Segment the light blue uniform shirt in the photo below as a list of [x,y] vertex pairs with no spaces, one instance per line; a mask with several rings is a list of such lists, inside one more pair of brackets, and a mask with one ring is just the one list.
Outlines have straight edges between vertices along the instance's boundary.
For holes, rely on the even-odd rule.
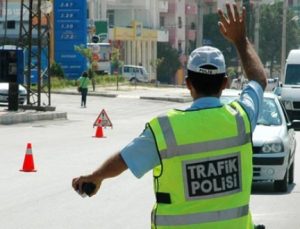
[[[154,137],[150,129],[146,128],[140,136],[136,138],[130,143],[121,151],[121,155],[128,167],[135,176],[139,178],[149,171],[155,167],[160,164],[160,161]],[[258,117],[259,108],[261,107],[263,96],[263,90],[261,86],[255,81],[250,81],[249,83],[242,92],[238,100],[247,113],[251,123],[252,132],[254,130]],[[206,97],[195,100],[192,104],[187,110],[197,110],[201,109],[208,108],[218,107],[222,105],[219,98],[213,97]]]

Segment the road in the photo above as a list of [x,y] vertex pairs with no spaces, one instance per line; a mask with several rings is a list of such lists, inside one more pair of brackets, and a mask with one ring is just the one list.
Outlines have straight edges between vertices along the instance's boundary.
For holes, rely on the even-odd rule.
[[[185,104],[162,101],[141,100],[134,97],[109,98],[103,97],[88,97],[87,109],[80,108],[80,96],[68,95],[53,95],[52,100],[58,111],[67,111],[69,120],[36,122],[7,126],[1,126],[1,150],[0,181],[1,185],[0,198],[0,228],[9,229],[67,229],[80,229],[84,228],[93,229],[99,228],[110,229],[139,229],[150,228],[150,213],[154,199],[152,187],[152,177],[150,172],[141,179],[136,179],[128,170],[120,176],[104,182],[99,193],[94,198],[81,198],[71,187],[71,181],[73,177],[90,172],[99,166],[107,157],[123,147],[143,130],[145,123],[152,117],[161,113],[170,108],[186,108],[190,103]],[[251,202],[253,216],[255,223],[264,223],[269,229],[300,228],[300,219],[297,215],[300,211],[300,190],[298,185],[300,181],[300,159],[298,146],[296,158],[295,183],[286,194],[274,193],[270,184],[264,184],[255,186]],[[113,128],[104,129],[105,138],[93,138],[96,130],[91,126],[102,109],[106,111],[113,124]],[[32,143],[32,149],[37,172],[33,173],[20,172],[25,154],[26,146],[28,142]],[[297,132],[297,139],[300,143],[300,136]]]

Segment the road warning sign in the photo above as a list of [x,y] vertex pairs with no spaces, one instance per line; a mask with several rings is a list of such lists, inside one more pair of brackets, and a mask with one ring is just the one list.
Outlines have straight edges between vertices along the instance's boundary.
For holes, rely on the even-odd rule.
[[97,126],[98,127],[111,127],[112,129],[113,125],[106,112],[103,108],[102,110],[95,121],[93,125],[93,127]]
[[210,198],[214,196],[221,196],[230,194],[235,193],[241,191],[241,186],[242,182],[241,177],[241,171],[240,154],[236,153],[220,157],[206,159],[194,161],[185,162],[183,163],[184,173],[184,178],[186,198],[189,199],[193,199]]

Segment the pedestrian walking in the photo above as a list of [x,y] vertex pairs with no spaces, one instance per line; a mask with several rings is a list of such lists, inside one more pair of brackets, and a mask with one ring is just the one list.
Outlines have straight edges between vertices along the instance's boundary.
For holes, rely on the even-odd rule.
[[124,171],[129,168],[134,175],[139,178],[149,171],[153,169],[154,188],[156,203],[153,209],[151,218],[152,228],[219,229],[254,229],[249,207],[252,179],[252,149],[251,134],[255,127],[263,97],[263,92],[266,86],[266,75],[261,62],[246,35],[245,28],[246,12],[244,8],[242,14],[239,13],[236,5],[226,4],[227,10],[227,15],[219,9],[219,28],[224,37],[234,45],[239,55],[249,83],[243,90],[239,99],[227,105],[223,105],[220,101],[221,92],[226,86],[227,82],[225,61],[222,52],[214,47],[206,46],[195,49],[190,55],[188,59],[186,84],[194,101],[187,110],[172,110],[163,115],[154,118],[147,124],[143,133],[124,148],[109,158],[97,169],[89,175],[73,178],[72,187],[82,195],[89,185],[94,186],[94,190],[89,190],[89,196],[95,195],[99,189],[103,180],[120,175]]
[[83,72],[81,76],[78,80],[79,83],[78,90],[81,94],[81,107],[82,107],[86,108],[86,104],[88,91],[89,82],[90,82],[88,75],[88,73],[87,72]]

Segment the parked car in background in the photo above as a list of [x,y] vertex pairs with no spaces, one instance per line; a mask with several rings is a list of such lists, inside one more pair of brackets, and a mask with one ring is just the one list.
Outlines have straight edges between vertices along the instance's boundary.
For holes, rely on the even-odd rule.
[[128,80],[133,83],[140,82],[149,82],[149,74],[143,66],[128,65],[124,65],[122,69],[122,76],[127,80]]
[[[266,92],[268,93],[264,93],[264,97],[261,111],[258,118],[257,125],[253,133],[253,182],[270,181],[274,182],[274,190],[281,192],[286,192],[288,189],[288,184],[292,184],[294,180],[294,168],[296,145],[295,132],[283,105],[281,103],[276,95]],[[221,97],[221,101],[226,104],[238,98],[240,91],[234,90],[225,90]]]
[[278,96],[279,100],[281,97],[282,87],[281,86],[277,86],[279,87],[275,87],[273,90],[273,93]]
[[[0,104],[8,104],[8,99],[9,83],[1,82],[0,85]],[[19,94],[18,98],[19,100],[19,104],[24,104],[26,100],[27,95],[27,91],[25,87],[19,84]]]
[[273,91],[274,89],[275,88],[279,86],[279,79],[277,78],[268,78],[267,81],[267,86],[265,90],[266,91]]

